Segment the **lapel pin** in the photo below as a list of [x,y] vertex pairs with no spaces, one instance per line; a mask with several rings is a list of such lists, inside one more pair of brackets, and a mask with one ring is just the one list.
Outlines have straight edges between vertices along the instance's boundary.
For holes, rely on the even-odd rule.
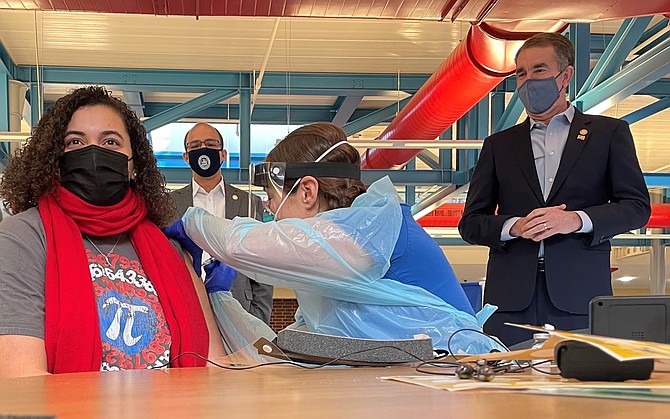
[[579,135],[577,135],[577,140],[584,141],[585,141],[586,137],[587,133],[588,135],[588,130],[584,128],[579,131]]
[[234,201],[238,200],[238,196],[235,194],[234,193],[231,197]]

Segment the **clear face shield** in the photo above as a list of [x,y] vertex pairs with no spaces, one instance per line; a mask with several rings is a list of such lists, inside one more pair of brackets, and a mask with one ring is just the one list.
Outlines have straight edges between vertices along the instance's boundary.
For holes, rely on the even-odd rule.
[[280,162],[265,162],[255,165],[250,165],[249,170],[249,179],[250,187],[255,186],[264,188],[268,196],[263,200],[264,218],[269,217],[275,217],[269,207],[268,198],[273,193],[283,201],[283,194],[284,182],[286,178],[286,163]]
[[[274,214],[276,220],[280,210],[289,196],[300,182],[303,176],[361,179],[360,178],[360,165],[341,162],[320,162],[326,155],[339,145],[347,143],[345,140],[332,146],[321,155],[315,162],[297,163],[273,162],[266,162],[250,166],[249,180],[251,184],[265,189],[268,195],[273,194],[281,201]],[[286,192],[284,188],[287,181],[289,182],[295,180],[290,190]],[[272,214],[272,212],[265,202],[264,205],[265,210]]]

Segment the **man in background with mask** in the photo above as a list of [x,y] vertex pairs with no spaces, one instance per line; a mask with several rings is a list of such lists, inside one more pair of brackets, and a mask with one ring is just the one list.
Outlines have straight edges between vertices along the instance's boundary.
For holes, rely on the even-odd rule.
[[566,100],[566,90],[574,73],[574,47],[568,39],[556,33],[544,33],[530,37],[518,51],[515,59],[518,92],[528,116],[522,123],[486,138],[470,184],[463,216],[459,224],[459,232],[467,242],[490,247],[484,299],[500,308],[485,324],[485,332],[498,336],[508,345],[530,339],[533,332],[504,325],[505,322],[541,325],[548,323],[563,331],[588,328],[588,304],[593,297],[612,294],[610,271],[610,239],[617,234],[642,227],[650,215],[649,196],[636,155],[633,139],[627,123],[618,119],[583,114]]
[[[220,169],[227,156],[222,137],[217,129],[206,123],[198,123],[189,130],[185,137],[183,159],[192,169],[192,182],[183,188],[171,193],[179,216],[182,216],[188,207],[193,206],[202,208],[219,217],[231,219],[237,216],[251,216],[262,221],[263,212],[261,200],[252,194],[252,212],[249,214],[249,194],[226,183]],[[212,258],[200,249],[187,249],[194,259],[194,267],[197,273],[203,276],[208,292],[231,290],[232,294],[248,312],[269,324],[273,299],[273,286],[257,283],[224,264]]]

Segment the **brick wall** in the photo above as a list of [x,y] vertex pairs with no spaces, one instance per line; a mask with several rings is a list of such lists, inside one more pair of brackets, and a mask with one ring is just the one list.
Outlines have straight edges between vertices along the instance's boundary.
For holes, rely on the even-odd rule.
[[273,305],[270,322],[271,328],[276,332],[283,329],[294,322],[294,316],[298,306],[297,300],[294,298],[275,298],[273,301]]

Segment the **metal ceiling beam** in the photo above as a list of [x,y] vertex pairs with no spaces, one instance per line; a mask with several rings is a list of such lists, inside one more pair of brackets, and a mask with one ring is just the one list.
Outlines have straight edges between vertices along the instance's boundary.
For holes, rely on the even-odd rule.
[[524,109],[523,105],[520,100],[518,96],[518,92],[515,90],[507,106],[504,111],[502,116],[496,125],[493,131],[495,133],[511,127],[515,125],[519,119]]
[[148,132],[172,122],[174,122],[182,118],[232,97],[238,94],[238,90],[220,90],[216,89],[174,107],[149,118],[143,121],[145,128]]
[[11,79],[16,76],[17,67],[11,57],[2,43],[0,41],[0,72],[9,75]]
[[629,96],[634,94],[670,73],[670,37],[630,63],[620,71],[597,86],[576,98],[575,102],[580,102],[582,110],[598,113],[612,106]]
[[[292,105],[287,107],[287,105],[255,105],[251,120],[252,124],[286,124],[290,114],[291,124],[300,125],[321,121],[329,121],[332,117],[332,107],[327,105]],[[191,114],[189,118],[204,120],[208,119],[239,120],[239,104],[225,104],[223,105],[215,105]],[[144,102],[144,111],[146,116],[152,116],[178,105],[178,103]],[[375,111],[375,109],[357,109],[352,116],[353,119],[361,118]]]
[[653,16],[634,18],[625,19],[598,61],[581,88],[577,96],[582,95],[613,75],[617,73],[625,61],[627,56],[640,39]]
[[581,23],[577,24],[570,24],[568,37],[573,43],[575,51],[574,73],[569,84],[568,93],[570,100],[573,100],[589,76],[590,68],[590,25],[587,23]]
[[411,209],[414,219],[418,219],[434,210],[454,197],[466,191],[468,187],[464,186],[458,188],[454,185],[449,185],[444,187],[443,187],[433,193],[427,198],[421,200],[418,204],[414,205]]
[[336,125],[341,127],[347,123],[353,114],[360,104],[363,98],[363,95],[357,95],[353,96],[346,96],[336,111],[336,113],[331,122]]
[[[202,92],[214,89],[228,89],[251,88],[252,72],[240,72],[180,70],[120,69],[80,67],[41,66],[42,83],[71,84],[102,84],[122,90],[130,90],[148,92]],[[391,91],[397,92],[400,84],[400,90],[413,94],[423,85],[430,75],[401,75],[399,84],[398,76],[394,74],[346,74],[266,72],[259,94],[348,95],[377,95]],[[37,78],[36,69],[32,66],[18,66],[17,79],[26,82],[35,82]]]
[[430,168],[434,170],[438,170],[442,168],[439,161],[438,160],[434,158],[432,153],[426,150],[422,150],[416,157],[420,160]]
[[643,33],[638,44],[631,50],[631,55],[639,55],[646,52],[667,37],[670,30],[669,21],[670,19],[667,18],[658,22]]
[[[364,184],[368,185],[386,176],[388,176],[395,185],[411,185],[415,186],[424,185],[446,185],[451,184],[451,170],[446,170],[361,170],[361,179]],[[169,183],[182,184],[188,183],[193,175],[189,167],[175,168],[162,167],[160,169]],[[223,168],[222,172],[227,182],[234,183],[248,182],[248,169],[230,168]]]
[[127,105],[131,107],[131,108],[139,118],[144,118],[145,114],[144,113],[144,107],[143,100],[141,92],[133,91],[123,91],[123,100]]
[[626,121],[630,124],[633,124],[637,122],[664,110],[670,108],[670,97],[666,97],[628,114],[620,118],[621,119]]
[[346,124],[342,127],[347,135],[352,135],[368,128],[395,117],[398,111],[404,107],[411,98],[410,96],[384,108],[379,109],[364,117],[355,120]]

